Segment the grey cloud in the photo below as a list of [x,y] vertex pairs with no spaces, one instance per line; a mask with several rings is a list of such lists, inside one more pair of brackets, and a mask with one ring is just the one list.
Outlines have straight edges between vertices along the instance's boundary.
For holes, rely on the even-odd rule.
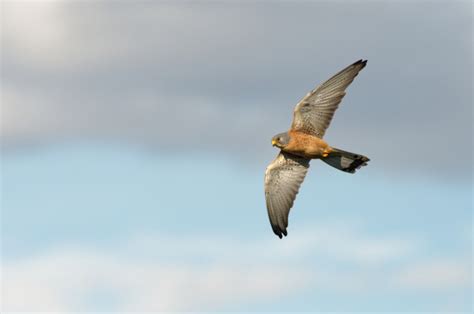
[[472,151],[466,147],[472,143],[472,59],[470,2],[449,3],[423,2],[355,2],[279,3],[271,7],[264,3],[184,3],[50,2],[46,3],[4,2],[2,6],[2,141],[6,148],[21,143],[35,144],[74,139],[103,139],[141,144],[151,148],[182,151],[184,140],[194,150],[208,150],[233,154],[246,150],[254,150],[256,158],[270,159],[269,137],[289,127],[293,105],[309,90],[343,67],[359,58],[368,58],[368,65],[351,87],[327,134],[327,139],[336,146],[366,153],[382,169],[397,171],[402,168],[423,173],[462,174],[471,167]]

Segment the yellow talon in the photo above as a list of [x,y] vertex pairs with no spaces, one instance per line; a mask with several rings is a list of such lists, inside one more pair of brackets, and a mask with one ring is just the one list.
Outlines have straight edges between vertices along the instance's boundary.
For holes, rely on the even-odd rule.
[[326,152],[325,151],[322,155],[323,157],[327,157],[329,154]]

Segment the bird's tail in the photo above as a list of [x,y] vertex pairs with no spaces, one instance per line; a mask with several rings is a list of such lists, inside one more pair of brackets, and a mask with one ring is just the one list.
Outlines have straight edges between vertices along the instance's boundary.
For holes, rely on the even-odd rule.
[[365,156],[358,154],[347,152],[339,149],[333,148],[332,152],[326,157],[321,158],[321,160],[333,167],[348,173],[355,173],[356,170],[363,166],[367,165],[367,163],[370,159]]

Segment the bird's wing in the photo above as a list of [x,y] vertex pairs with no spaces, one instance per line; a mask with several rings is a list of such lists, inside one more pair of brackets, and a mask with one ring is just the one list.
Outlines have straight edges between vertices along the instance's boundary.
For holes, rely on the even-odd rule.
[[366,66],[367,61],[359,60],[341,71],[319,86],[307,94],[296,106],[294,110],[294,115],[291,129],[313,135],[322,138],[331,121],[335,111],[345,94],[345,90],[351,83],[360,71]]
[[280,152],[279,154],[266,169],[265,176],[265,194],[268,213],[273,232],[282,239],[282,234],[287,235],[288,217],[289,213],[298,192],[300,186],[304,179],[309,167],[309,159],[304,158],[283,152]]

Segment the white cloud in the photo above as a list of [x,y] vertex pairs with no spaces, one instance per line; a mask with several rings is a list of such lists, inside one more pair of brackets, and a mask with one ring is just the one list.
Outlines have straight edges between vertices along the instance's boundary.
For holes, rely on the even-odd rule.
[[[232,238],[215,236],[200,236],[138,235],[116,248],[98,251],[85,248],[52,250],[41,255],[8,261],[3,264],[4,310],[13,311],[64,311],[93,310],[102,307],[109,310],[144,311],[211,310],[224,308],[243,302],[265,302],[285,296],[289,297],[309,287],[335,291],[360,290],[367,282],[366,274],[328,268],[318,263],[311,265],[306,261],[314,256],[318,259],[361,265],[380,263],[405,256],[409,251],[406,244],[400,250],[400,245],[384,239],[369,239],[358,231],[350,230],[343,233],[333,226],[318,233],[307,232],[301,237],[290,237],[282,241],[276,239],[242,242]],[[368,246],[368,255],[363,255]],[[349,241],[343,244],[344,239]]]
[[45,65],[49,67],[69,53],[68,44],[75,40],[70,36],[67,20],[62,9],[62,3],[58,1],[49,1],[46,3],[43,1],[2,1],[2,38],[3,44],[9,48],[13,48],[19,59],[28,60],[28,63],[41,67]]
[[[424,157],[438,154],[438,143],[449,141],[452,146],[461,146],[470,140],[470,31],[470,20],[468,3],[457,2],[449,5],[429,3],[414,7],[404,3],[322,3],[279,4],[270,9],[259,3],[240,4],[123,2],[71,1],[2,1],[2,141],[8,144],[56,142],[80,138],[138,143],[171,151],[180,150],[182,140],[187,140],[186,150],[239,153],[243,143],[250,150],[260,151],[271,136],[289,127],[293,105],[309,90],[347,64],[363,57],[369,59],[369,65],[357,79],[333,122],[327,138],[343,148],[352,146],[375,160],[383,160],[384,167],[429,173],[440,173],[442,177],[456,173],[465,174],[472,158],[468,153],[457,156],[455,162],[447,164],[441,159]],[[404,152],[422,151],[422,157],[414,158],[412,154],[401,153],[393,147],[403,147]],[[453,103],[456,110],[446,110],[446,103]],[[451,62],[439,62],[448,56]]]
[[291,237],[291,242],[285,243],[281,249],[286,250],[288,255],[295,254],[305,254],[305,251],[315,251],[322,255],[327,256],[340,261],[349,261],[364,265],[370,265],[381,264],[387,261],[411,254],[418,245],[413,239],[408,239],[384,236],[380,237],[374,237],[363,233],[356,227],[344,224],[336,224],[334,225],[325,225],[301,231]]
[[470,275],[469,265],[455,260],[420,259],[417,253],[420,244],[410,239],[370,236],[358,228],[345,224],[315,226],[283,240],[273,239],[246,240],[217,235],[177,236],[166,234],[139,234],[122,243],[102,249],[73,246],[51,249],[38,255],[4,260],[2,267],[3,310],[11,311],[197,311],[223,310],[244,304],[269,304],[283,298],[291,298],[309,291],[339,294],[371,295],[376,291],[385,291],[390,294],[396,294],[399,289],[417,292],[429,292],[435,289],[446,291],[468,288]]
[[307,270],[294,270],[287,267],[262,265],[250,265],[246,267],[237,263],[214,263],[202,265],[184,260],[176,260],[169,262],[141,259],[97,252],[87,252],[83,250],[67,250],[47,254],[22,261],[4,263],[4,282],[3,309],[7,311],[70,311],[93,310],[104,308],[109,310],[118,309],[122,311],[167,311],[190,310],[210,310],[242,302],[255,302],[264,301],[297,292],[305,287],[310,281],[311,277]]
[[395,284],[405,289],[420,290],[441,290],[453,288],[463,288],[472,287],[472,270],[469,261],[452,260],[442,259],[440,260],[430,260],[412,265],[401,271],[395,279]]
[[[199,235],[199,246],[190,245],[194,240],[194,236],[187,236],[174,237],[165,241],[160,240],[169,237],[165,235],[153,234],[142,234],[132,237],[128,243],[122,247],[134,254],[141,252],[149,252],[147,248],[156,246],[159,242],[159,255],[179,257],[186,256],[218,256],[219,260],[232,261],[243,255],[252,256],[261,261],[277,260],[284,263],[290,261],[308,257],[317,257],[329,258],[335,261],[355,263],[361,266],[369,266],[380,265],[389,261],[412,255],[419,245],[416,240],[401,237],[385,236],[374,237],[362,231],[360,227],[354,224],[344,223],[323,223],[304,228],[281,241],[276,241],[272,238],[265,240],[254,241],[249,239],[236,242],[233,238]],[[265,246],[265,250],[260,249]]]

